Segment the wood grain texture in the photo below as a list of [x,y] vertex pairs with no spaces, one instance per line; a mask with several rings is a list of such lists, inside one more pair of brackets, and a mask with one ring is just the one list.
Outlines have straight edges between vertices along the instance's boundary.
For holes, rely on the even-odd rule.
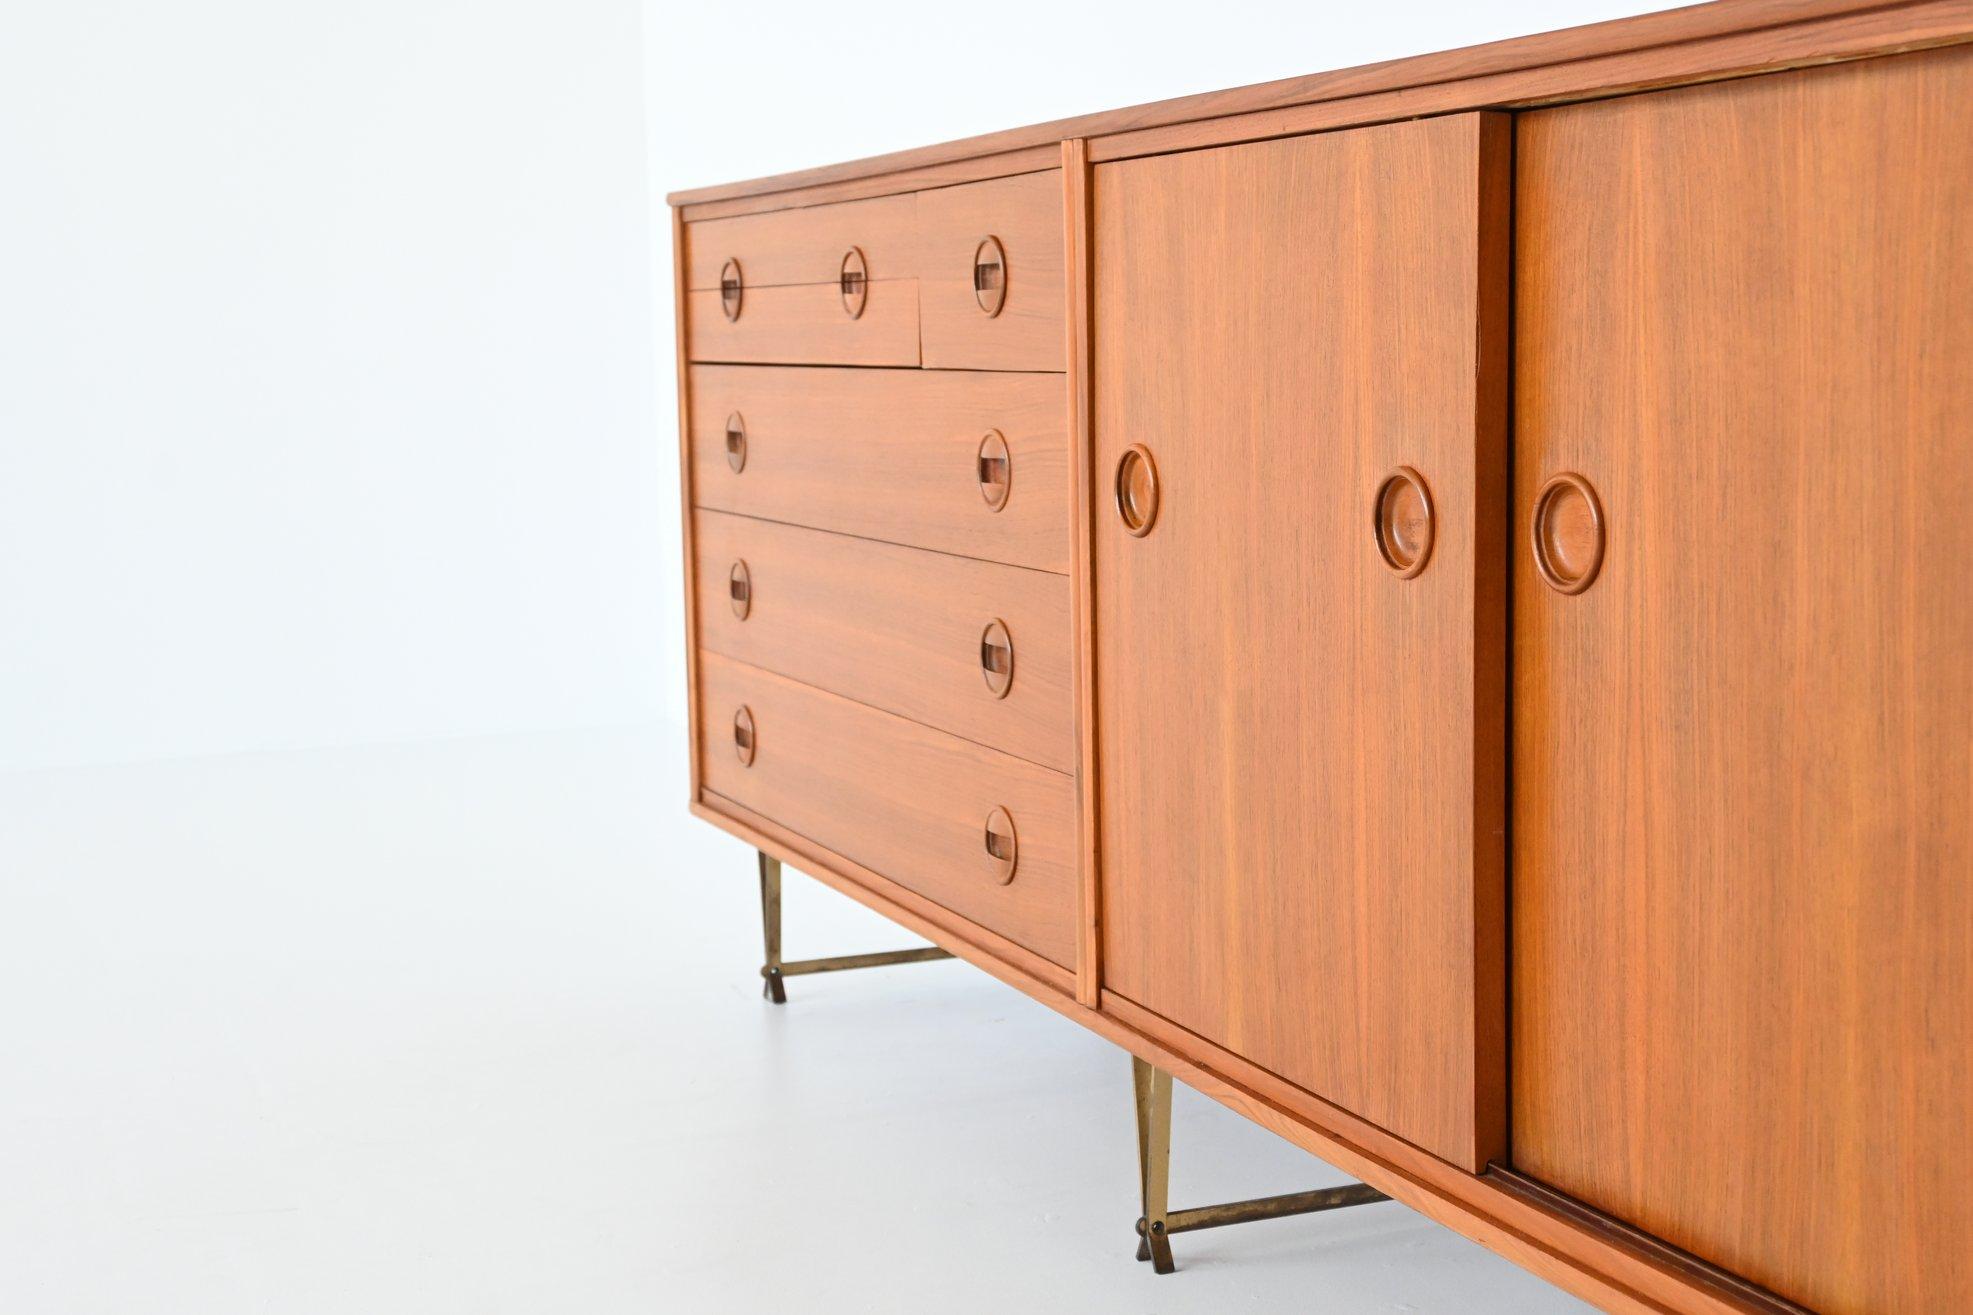
[[808,284],[837,285],[844,254],[853,246],[863,253],[872,282],[915,278],[916,203],[908,194],[728,218],[696,220],[688,225],[689,287],[693,290],[719,289],[723,267],[730,258],[739,262],[746,288]]
[[[1061,371],[1065,369],[1064,246],[1061,169],[918,193],[918,271],[920,282],[923,360],[926,367]],[[973,258],[982,237],[997,237],[1006,254],[1006,296],[999,314],[989,316],[975,299]]]
[[1963,0],[1897,6],[1694,40],[1670,46],[1620,52],[1539,67],[1400,88],[1369,95],[1114,134],[1092,142],[1092,159],[1103,161],[1482,108],[1523,108],[1620,95],[1654,87],[1737,78],[1775,69],[1853,59],[1968,39],[1973,27],[1973,4]]
[[1973,589],[1973,134],[1973,51],[1950,50],[1542,112],[1521,119],[1518,147],[1516,503],[1522,536],[1540,482],[1564,469],[1586,476],[1605,507],[1608,549],[1599,578],[1580,596],[1561,596],[1537,579],[1525,536],[1515,553],[1513,1160],[1526,1173],[1829,1315],[1973,1309]]
[[686,691],[690,798],[695,801],[700,798],[699,739],[697,720],[697,655],[695,578],[696,553],[693,537],[694,474],[691,438],[691,383],[687,349],[686,303],[687,285],[685,223],[677,210],[672,211],[672,233],[675,357],[678,403],[678,445],[680,469],[680,516],[682,545]]
[[[1888,49],[1906,41],[1937,39],[1916,34],[1931,27],[1931,19],[1918,19],[1910,32],[1880,16],[1939,9],[1936,5],[1865,0],[1718,0],[1702,4],[1473,46],[1111,110],[756,179],[672,192],[667,199],[676,206],[792,191],[1057,143],[1068,138],[1101,138],[1125,132],[1479,79],[1498,79],[1487,98],[1463,98],[1444,109],[1475,109],[1514,102],[1517,75],[1610,56],[1643,55],[1633,76],[1652,80],[1652,57],[1674,63],[1688,44],[1729,36],[1785,30],[1791,26],[1825,21],[1873,23],[1876,40]],[[1818,55],[1804,50],[1789,57],[1814,60]],[[1824,27],[1825,34],[1840,35],[1840,28]],[[1744,50],[1732,56],[1738,62],[1749,58]]]
[[1091,475],[1090,315],[1089,310],[1090,238],[1089,169],[1085,142],[1075,139],[1062,144],[1063,210],[1065,261],[1065,356],[1068,369],[1067,390],[1071,499],[1074,515],[1074,569],[1071,576],[1075,629],[1075,698],[1078,760],[1078,810],[1081,846],[1077,1000],[1090,1008],[1097,1004],[1101,986],[1100,935],[1100,891],[1098,878],[1096,793],[1098,781],[1094,727],[1094,578],[1090,546],[1094,502]]
[[909,279],[870,283],[863,313],[854,319],[846,313],[836,283],[746,288],[739,318],[726,319],[717,289],[687,292],[688,347],[693,362],[758,363],[869,366],[918,366],[919,360],[918,284]]
[[[697,514],[699,638],[706,650],[765,668],[1069,774],[1076,771],[1072,663],[1073,626],[1069,583],[1063,576],[703,510]],[[1003,622],[1013,642],[1012,682],[1003,697],[990,691],[981,668],[981,633],[994,619]],[[751,579],[751,603],[743,620],[730,604],[728,584],[733,562],[744,561]]]
[[[1110,509],[1095,518],[1096,648],[1105,986],[1123,996],[1467,1169],[1504,1151],[1500,1008],[1502,848],[1499,790],[1501,616],[1505,556],[1479,556],[1477,519],[1500,514],[1503,449],[1500,386],[1477,381],[1503,359],[1477,342],[1500,312],[1481,303],[1507,250],[1498,214],[1483,222],[1508,141],[1488,116],[1465,116],[1096,167],[1094,171],[1094,412],[1096,468],[1105,478],[1133,443],[1151,449],[1164,491],[1151,534],[1133,539]],[[1400,464],[1422,472],[1437,507],[1436,542],[1424,573],[1402,580],[1378,556],[1371,515],[1378,485]]]
[[[1076,841],[1074,778],[722,657],[704,653],[701,662],[701,751],[706,789],[740,804],[1067,968],[1075,961]],[[985,820],[996,806],[1009,810],[1018,831],[1019,862],[1011,884],[998,883],[984,841]],[[758,731],[754,764],[742,767],[730,740],[734,711],[749,707]]]
[[[696,497],[705,507],[1066,574],[1071,565],[1070,474],[1061,375],[702,366],[692,368],[690,425]],[[981,440],[990,429],[1002,434],[1009,448],[1011,476],[1005,505],[994,512],[981,495],[977,459]],[[749,449],[745,469],[735,474],[727,463],[723,438],[729,414],[742,415]]]

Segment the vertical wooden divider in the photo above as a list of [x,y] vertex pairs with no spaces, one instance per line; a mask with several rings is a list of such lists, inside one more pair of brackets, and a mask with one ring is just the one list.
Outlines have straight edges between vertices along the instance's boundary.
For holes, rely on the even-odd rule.
[[1065,237],[1066,347],[1072,494],[1075,523],[1071,584],[1076,633],[1074,686],[1078,733],[1078,794],[1081,868],[1076,998],[1084,1007],[1097,1008],[1101,983],[1097,803],[1095,693],[1094,688],[1092,534],[1093,494],[1090,370],[1090,243],[1089,169],[1086,140],[1077,138],[1062,141]]

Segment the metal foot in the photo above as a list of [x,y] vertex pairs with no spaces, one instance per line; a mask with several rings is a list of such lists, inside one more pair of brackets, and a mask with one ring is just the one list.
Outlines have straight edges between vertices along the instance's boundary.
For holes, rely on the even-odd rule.
[[1166,1274],[1175,1270],[1169,1240],[1172,1234],[1316,1212],[1387,1200],[1388,1196],[1362,1183],[1175,1211],[1168,1209],[1171,1076],[1133,1055],[1133,1078],[1136,1100],[1140,1182],[1143,1213],[1137,1221],[1138,1261],[1151,1260],[1157,1273]]
[[781,862],[763,852],[758,852],[765,960],[760,972],[763,979],[763,997],[775,1004],[786,1004],[785,981],[786,977],[881,966],[932,961],[951,958],[950,952],[937,947],[929,947],[784,962],[781,956]]

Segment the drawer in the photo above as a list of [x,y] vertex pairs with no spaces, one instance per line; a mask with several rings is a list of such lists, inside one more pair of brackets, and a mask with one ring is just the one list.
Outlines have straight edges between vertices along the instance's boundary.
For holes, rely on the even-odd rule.
[[1063,576],[702,510],[695,515],[699,643],[707,650],[765,668],[1063,772],[1075,771],[1070,580]]
[[692,360],[914,366],[920,362],[914,197],[906,195],[690,223],[686,228],[688,353]]
[[844,259],[852,247],[860,252],[873,283],[915,279],[916,204],[913,195],[904,194],[859,201],[773,211],[730,218],[694,221],[687,225],[688,287],[692,290],[718,290],[728,260],[739,264],[744,294],[758,288],[802,284],[838,284]]
[[718,289],[688,292],[687,323],[689,357],[694,361],[891,366],[916,366],[919,362],[918,288],[909,281],[871,285],[861,316],[847,314],[836,285],[789,285],[745,290],[737,318],[726,316]]
[[918,259],[923,362],[926,366],[999,370],[1065,371],[1065,204],[1059,169],[918,193]]
[[[689,376],[693,495],[695,505],[1061,573],[1070,570],[1072,546],[1066,392],[1061,375],[695,366]],[[981,454],[1004,446],[1006,456],[983,485]]]
[[[1077,903],[1075,782],[1071,777],[717,655],[705,654],[699,663],[702,782],[706,791],[733,801],[1067,968],[1074,965]],[[742,711],[751,730],[743,752],[735,728]]]

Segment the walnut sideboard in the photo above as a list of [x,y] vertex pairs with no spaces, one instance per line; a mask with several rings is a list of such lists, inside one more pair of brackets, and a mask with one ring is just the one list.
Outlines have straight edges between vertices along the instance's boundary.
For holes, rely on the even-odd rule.
[[[1141,1178],[1139,1254],[1170,1270],[1174,1233],[1394,1197],[1609,1311],[1973,1312],[1973,4],[1727,0],[1580,29],[1172,101],[673,197],[695,813],[759,849],[769,996],[793,975],[956,954],[1118,1044],[1135,1059]],[[1166,1176],[1173,1076],[1305,1147],[1363,1184],[1227,1206],[1171,1209]],[[783,861],[849,894],[940,948],[792,963],[778,948]]]

